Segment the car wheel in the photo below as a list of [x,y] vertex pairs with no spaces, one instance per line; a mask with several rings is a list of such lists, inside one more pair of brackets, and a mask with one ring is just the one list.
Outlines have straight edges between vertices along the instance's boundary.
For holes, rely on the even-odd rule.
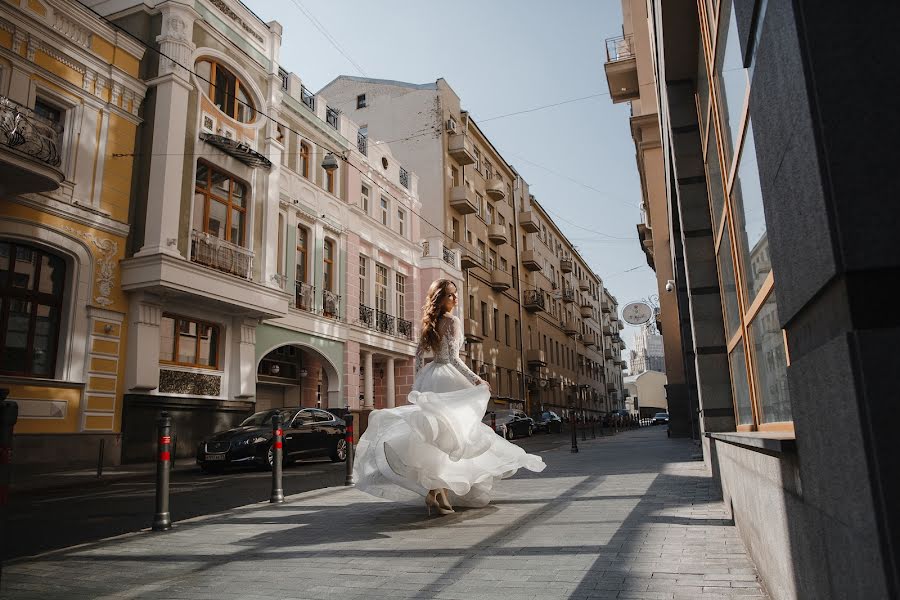
[[348,451],[347,441],[343,438],[339,438],[330,452],[330,457],[332,462],[343,462],[347,459]]
[[274,446],[270,444],[267,449],[266,454],[264,458],[263,468],[267,470],[272,470],[274,463]]
[[532,426],[530,424],[528,427],[528,437],[530,437],[533,435],[534,431]]
[[514,435],[513,427],[507,426],[506,431],[506,439],[509,440],[513,440],[515,436]]

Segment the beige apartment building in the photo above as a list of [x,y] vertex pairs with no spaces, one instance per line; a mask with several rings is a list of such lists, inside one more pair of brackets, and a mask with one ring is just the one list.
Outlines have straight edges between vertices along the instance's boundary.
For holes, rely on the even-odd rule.
[[[418,174],[424,256],[434,255],[440,245],[451,262],[458,253],[461,270],[459,315],[464,324],[467,360],[473,370],[491,383],[493,393],[490,408],[526,408],[522,338],[522,318],[517,252],[520,239],[515,199],[527,186],[462,107],[459,98],[444,79],[421,85],[385,80],[340,76],[320,91],[334,107],[364,128],[372,140],[389,140],[397,158]],[[431,282],[422,280],[425,289]]]

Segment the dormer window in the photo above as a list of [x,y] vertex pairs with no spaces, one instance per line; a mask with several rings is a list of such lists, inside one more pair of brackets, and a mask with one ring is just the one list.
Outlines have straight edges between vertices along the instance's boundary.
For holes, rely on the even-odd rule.
[[249,92],[249,87],[229,69],[214,60],[208,59],[202,59],[196,63],[197,74],[201,80],[201,85],[207,86],[208,96],[217,107],[221,111],[231,118],[243,123],[248,123],[255,119],[255,107]]

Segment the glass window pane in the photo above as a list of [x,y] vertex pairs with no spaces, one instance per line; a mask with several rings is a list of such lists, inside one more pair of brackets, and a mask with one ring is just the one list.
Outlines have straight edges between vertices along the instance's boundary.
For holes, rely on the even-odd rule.
[[237,206],[241,207],[245,207],[246,197],[246,186],[242,183],[236,181],[232,181],[232,203]]
[[32,306],[31,302],[9,298],[9,308],[6,332],[3,364],[2,369],[7,372],[25,373],[27,369],[27,355],[28,335]]
[[39,289],[40,293],[51,294],[55,296],[61,294],[64,285],[65,271],[65,263],[61,258],[50,255],[42,255],[40,259],[41,263]]
[[196,172],[195,182],[197,186],[203,189],[207,188],[209,170],[208,166],[204,163],[198,161],[197,168],[197,174]]
[[192,364],[196,364],[197,323],[183,319],[179,319],[178,360],[179,363]]
[[725,319],[727,339],[731,339],[737,331],[740,325],[740,316],[733,261],[731,254],[731,244],[726,222],[726,227],[717,257],[718,266],[721,279],[721,288],[722,300],[725,312]]
[[225,238],[225,233],[227,214],[227,209],[225,204],[211,200],[208,207],[209,213],[208,223],[206,231],[216,237],[223,239]]
[[775,290],[773,291],[761,308],[750,327],[750,338],[754,360],[754,370],[761,423],[792,421],[787,380],[787,368],[783,334],[778,321]]
[[[719,21],[723,26],[716,53],[716,77],[719,96],[718,108],[723,129],[723,136],[725,164],[730,165],[734,153],[741,116],[747,89],[749,84],[746,69],[743,68],[743,64],[735,15],[730,2],[726,0],[721,3],[720,9],[721,13]],[[727,30],[724,26],[727,21]]]
[[755,298],[771,268],[767,241],[766,228],[752,125],[748,120],[739,166],[732,193],[732,198],[736,230],[740,244],[746,283],[745,288],[745,298],[750,302]]
[[752,424],[753,420],[746,366],[745,352],[743,346],[743,341],[741,341],[729,356],[729,362],[734,395],[737,412],[737,421],[739,425],[743,425]]
[[12,287],[21,289],[32,290],[34,287],[34,278],[38,256],[34,251],[26,247],[16,246],[16,257],[13,271]]
[[709,104],[709,84],[707,76],[705,54],[702,39],[698,43],[699,48],[698,55],[697,78],[698,110],[701,133],[705,131]]
[[52,375],[51,370],[55,356],[55,338],[59,322],[59,313],[55,307],[44,305],[38,305],[36,315],[32,354],[32,360],[31,375],[47,377]]
[[229,195],[230,180],[224,173],[217,171],[212,171],[211,184],[211,193],[212,193],[224,201],[228,201]]
[[718,227],[722,217],[724,205],[724,185],[721,174],[715,131],[712,127],[709,133],[709,141],[707,147],[706,161],[707,179],[709,191],[713,230],[718,232]]
[[244,245],[245,220],[245,213],[236,209],[232,209],[231,228],[229,241],[237,245],[242,246]]
[[160,329],[160,353],[159,360],[171,362],[174,361],[175,327],[175,318],[168,316],[163,316],[161,320]]
[[198,365],[214,367],[217,366],[218,340],[218,328],[205,324],[199,325],[200,335],[200,354],[198,360]]

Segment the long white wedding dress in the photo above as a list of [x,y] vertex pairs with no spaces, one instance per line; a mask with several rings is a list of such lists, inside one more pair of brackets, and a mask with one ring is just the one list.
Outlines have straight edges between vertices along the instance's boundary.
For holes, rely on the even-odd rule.
[[491,392],[458,356],[463,339],[459,318],[448,314],[439,321],[438,330],[441,335],[440,348],[435,354],[434,360],[423,368],[424,350],[420,345],[416,353],[414,386],[408,397],[410,404],[394,408],[372,411],[366,431],[359,440],[354,467],[356,488],[376,496],[394,500],[422,499],[431,489],[446,488],[450,490],[450,502],[455,505],[478,507],[488,505],[494,482],[513,475],[521,467],[540,473],[546,466],[542,459],[507,441],[482,422]]

